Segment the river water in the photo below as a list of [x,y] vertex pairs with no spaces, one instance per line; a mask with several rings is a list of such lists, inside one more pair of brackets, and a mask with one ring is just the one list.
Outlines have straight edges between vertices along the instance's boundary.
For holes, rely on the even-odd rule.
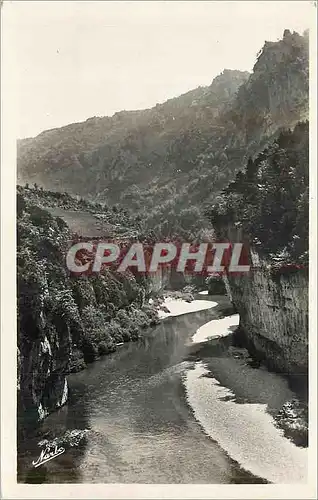
[[[225,299],[220,297],[211,297],[211,308],[206,305],[208,297],[204,297],[204,310],[196,311],[194,305],[190,305],[192,313],[176,316],[177,312],[185,312],[184,307],[169,305],[174,312],[137,342],[123,345],[114,353],[88,366],[86,370],[69,376],[70,398],[68,404],[44,420],[37,429],[20,443],[18,455],[18,480],[22,482],[41,483],[221,483],[229,484],[269,482],[280,483],[301,482],[306,480],[307,450],[294,445],[275,424],[273,416],[285,402],[296,397],[284,378],[263,368],[255,369],[248,364],[242,351],[231,347],[231,335],[226,336],[238,324],[238,316],[234,315]],[[43,439],[52,440],[71,432],[75,435],[79,431],[87,431],[82,440],[71,440],[64,453],[37,468],[31,465],[38,458],[41,451],[39,444]]]

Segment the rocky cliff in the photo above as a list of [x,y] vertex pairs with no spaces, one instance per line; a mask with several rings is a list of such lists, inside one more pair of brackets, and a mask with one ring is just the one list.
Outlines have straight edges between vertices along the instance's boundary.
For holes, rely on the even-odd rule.
[[240,317],[240,328],[238,333],[241,341],[255,357],[267,364],[272,369],[288,374],[306,374],[308,367],[308,275],[305,269],[285,268],[274,268],[265,264],[254,268],[250,273],[235,277],[227,276],[226,281],[226,287],[233,304],[239,313]]

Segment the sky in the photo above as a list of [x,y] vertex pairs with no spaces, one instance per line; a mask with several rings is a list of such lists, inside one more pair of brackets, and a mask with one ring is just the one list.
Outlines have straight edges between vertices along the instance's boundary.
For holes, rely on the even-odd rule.
[[17,136],[21,138],[35,136],[43,130],[85,120],[89,117],[111,115],[118,111],[151,107],[169,98],[177,96],[200,85],[207,85],[225,68],[251,71],[258,52],[266,40],[274,41],[282,37],[285,28],[301,32],[308,28],[313,11],[313,2],[299,1],[230,2],[222,1],[129,2],[123,1],[50,1],[15,1],[4,3],[4,26],[9,34],[11,67],[14,71],[12,82],[17,110]]

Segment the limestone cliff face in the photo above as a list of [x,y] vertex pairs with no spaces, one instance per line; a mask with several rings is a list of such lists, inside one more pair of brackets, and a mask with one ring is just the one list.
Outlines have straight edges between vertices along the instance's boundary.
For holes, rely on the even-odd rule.
[[38,324],[33,324],[32,330],[36,337],[31,339],[19,335],[18,360],[18,401],[21,414],[32,423],[35,420],[41,420],[48,414],[66,403],[68,396],[68,387],[66,375],[68,373],[72,349],[72,339],[70,329],[66,322],[61,317],[54,330],[43,312],[39,314]]
[[69,364],[71,351],[71,342],[69,337],[61,338],[61,343],[56,339],[49,339],[45,336],[42,340],[38,339],[30,346],[25,346],[19,351],[18,362],[18,369],[20,373],[18,389],[18,396],[19,408],[22,412],[24,417],[32,422],[36,420],[41,420],[51,412],[65,404],[68,397],[68,386],[66,376]]
[[230,297],[240,316],[240,331],[243,337],[243,341],[251,352],[264,361],[273,369],[289,374],[306,373],[308,366],[308,277],[306,271],[302,269],[279,269],[274,270],[268,266],[262,265],[246,274],[239,276],[227,276],[226,281],[226,286]]

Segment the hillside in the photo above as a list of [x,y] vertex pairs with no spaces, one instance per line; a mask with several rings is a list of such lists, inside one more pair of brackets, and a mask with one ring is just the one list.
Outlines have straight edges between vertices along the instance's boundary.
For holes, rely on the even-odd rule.
[[[120,194],[116,189],[122,191],[133,183],[140,185],[146,185],[153,180],[154,174],[170,156],[177,138],[185,131],[196,127],[209,126],[216,116],[247,77],[247,73],[227,71],[216,78],[210,87],[196,89],[145,111],[124,111],[116,113],[113,117],[92,118],[83,123],[75,124],[42,133],[34,139],[27,139],[18,143],[18,169],[19,179],[36,180],[46,188],[57,188],[61,179],[65,189],[76,194],[106,197],[118,202]],[[174,173],[166,163],[163,172]]]
[[170,234],[181,228],[195,235],[197,228],[208,228],[209,224],[203,215],[202,206],[214,202],[217,195],[234,177],[237,171],[243,168],[248,157],[260,152],[270,140],[275,139],[280,128],[293,128],[297,122],[308,118],[308,32],[302,36],[285,30],[282,40],[275,42],[267,42],[259,53],[252,74],[238,71],[226,70],[214,79],[210,86],[197,88],[181,96],[143,111],[122,111],[110,117],[91,118],[84,122],[44,132],[35,138],[18,141],[18,179],[19,183],[36,182],[47,189],[61,190],[111,204],[118,203],[140,213],[147,221],[148,227],[157,227],[163,234]]

